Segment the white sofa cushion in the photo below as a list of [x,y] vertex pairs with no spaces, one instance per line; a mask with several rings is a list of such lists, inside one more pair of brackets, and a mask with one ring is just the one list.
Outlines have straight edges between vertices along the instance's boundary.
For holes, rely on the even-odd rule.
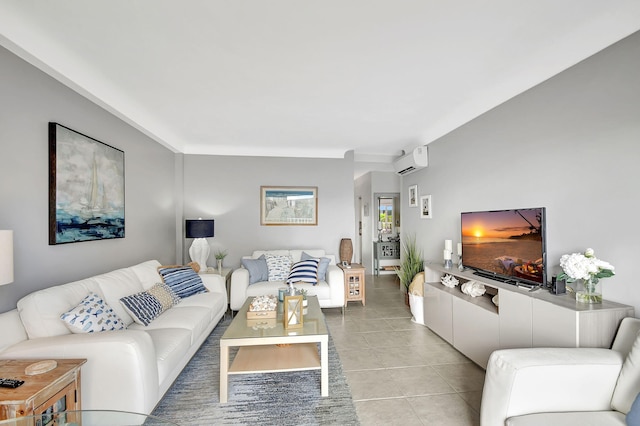
[[[263,295],[278,295],[278,289],[282,287],[287,287],[286,283],[282,281],[267,281],[258,283],[248,286],[246,293],[246,297],[253,297]],[[303,289],[307,290],[307,294],[311,296],[317,296],[319,300],[327,300],[331,299],[331,289],[327,282],[323,281],[314,286],[314,285],[307,283],[295,283],[294,287],[298,289]]]
[[158,267],[162,266],[157,260],[151,260],[149,261],[143,262],[133,266],[130,269],[134,272],[145,291],[157,283],[162,282],[161,278],[158,272]]
[[120,302],[120,298],[144,291],[142,285],[137,276],[131,268],[124,268],[109,272],[105,274],[99,275],[92,277],[98,284],[104,297],[106,302],[110,305],[118,316],[124,321],[127,326],[134,322],[133,318],[124,308]]
[[[103,296],[98,284],[92,277],[82,280],[37,291],[26,296],[18,301],[17,308],[26,331],[30,339],[71,334],[64,322],[60,320],[60,315],[75,306],[90,293],[94,292]],[[120,318],[125,319],[116,312]]]
[[196,306],[186,307],[181,307],[177,306],[174,308],[166,311],[147,326],[143,326],[139,324],[132,324],[129,329],[148,330],[174,328],[180,328],[189,330],[191,334],[190,339],[190,345],[194,343],[197,337],[208,327],[211,322],[212,313],[210,309]]
[[626,426],[625,417],[622,413],[611,411],[586,411],[584,412],[561,412],[532,414],[509,418],[505,421],[506,426],[600,426],[604,425],[611,426],[617,426],[615,425]]
[[155,349],[158,368],[158,376],[159,384],[163,382],[178,363],[180,359],[186,355],[191,345],[191,334],[189,330],[178,328],[168,328],[164,329],[147,330],[147,333],[151,336]]

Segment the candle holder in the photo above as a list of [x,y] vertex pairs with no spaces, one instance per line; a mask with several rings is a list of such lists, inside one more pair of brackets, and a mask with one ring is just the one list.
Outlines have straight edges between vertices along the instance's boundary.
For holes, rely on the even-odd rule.
[[459,256],[458,263],[458,270],[462,272],[463,271],[464,271],[463,261],[462,256]]
[[450,259],[445,259],[444,261],[444,265],[445,269],[451,269],[453,265],[452,260]]

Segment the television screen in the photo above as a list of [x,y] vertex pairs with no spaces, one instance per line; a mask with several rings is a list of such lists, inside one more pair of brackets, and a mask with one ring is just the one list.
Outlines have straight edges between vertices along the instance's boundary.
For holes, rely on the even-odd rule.
[[462,254],[463,266],[476,270],[477,274],[483,276],[500,280],[542,285],[546,285],[545,214],[545,208],[527,208],[495,211],[473,212],[461,212]]

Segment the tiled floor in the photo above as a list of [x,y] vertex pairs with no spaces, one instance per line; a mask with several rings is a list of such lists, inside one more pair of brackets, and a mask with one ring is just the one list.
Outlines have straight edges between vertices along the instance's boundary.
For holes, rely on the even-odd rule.
[[395,275],[383,275],[379,277],[366,276],[366,307],[359,302],[350,302],[343,317],[339,309],[329,309],[323,310],[350,386],[361,425],[478,425],[481,394],[484,380],[484,371],[454,349],[426,327],[412,322],[409,308],[405,305],[404,298]]

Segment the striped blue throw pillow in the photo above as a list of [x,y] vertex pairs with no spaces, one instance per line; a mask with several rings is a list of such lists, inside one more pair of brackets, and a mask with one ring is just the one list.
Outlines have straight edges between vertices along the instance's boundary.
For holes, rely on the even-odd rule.
[[147,292],[141,292],[120,299],[121,302],[126,311],[131,315],[135,322],[144,326],[148,325],[164,311],[162,304],[156,297]]
[[318,267],[319,263],[318,259],[308,259],[297,262],[293,265],[286,281],[288,285],[289,284],[300,282],[310,283],[317,286],[318,280]]
[[174,268],[162,268],[158,271],[164,282],[176,295],[182,299],[196,294],[208,292],[201,279],[191,267],[176,267]]

